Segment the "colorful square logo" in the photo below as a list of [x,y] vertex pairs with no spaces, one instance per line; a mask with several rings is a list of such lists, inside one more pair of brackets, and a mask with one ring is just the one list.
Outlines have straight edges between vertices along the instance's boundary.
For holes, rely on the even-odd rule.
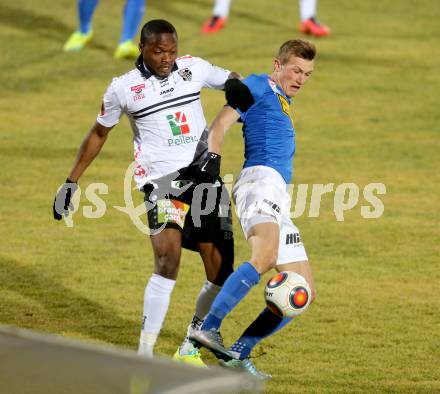
[[166,118],[170,126],[173,136],[175,136],[183,134],[188,134],[190,131],[189,124],[188,126],[186,115],[182,112],[176,112],[175,114],[171,114],[166,116]]

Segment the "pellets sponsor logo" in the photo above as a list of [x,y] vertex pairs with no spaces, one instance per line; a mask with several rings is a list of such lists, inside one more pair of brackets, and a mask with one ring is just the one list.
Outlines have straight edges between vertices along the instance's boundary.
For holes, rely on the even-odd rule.
[[195,136],[189,135],[191,131],[185,113],[179,111],[173,114],[166,115],[166,118],[170,126],[173,137],[168,139],[168,146],[173,146],[184,145],[190,143],[198,142],[198,138]]
[[167,119],[172,132],[173,136],[190,133],[190,130],[185,113],[181,112],[177,112],[174,114],[170,114],[166,116],[166,120]]

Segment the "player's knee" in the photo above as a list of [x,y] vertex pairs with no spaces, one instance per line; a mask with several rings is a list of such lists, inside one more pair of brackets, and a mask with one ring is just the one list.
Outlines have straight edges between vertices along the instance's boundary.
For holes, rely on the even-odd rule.
[[166,278],[171,279],[176,279],[179,266],[179,253],[172,248],[160,248],[155,250],[155,273]]
[[221,265],[219,270],[216,276],[213,280],[212,282],[218,286],[222,286],[226,280],[233,272],[233,260],[229,259],[222,259]]
[[226,280],[234,271],[233,267],[234,263],[234,244],[232,236],[224,239],[220,242],[215,242],[215,248],[217,252],[214,255],[213,260],[215,260],[215,264],[214,264],[217,268],[207,279],[211,282],[219,286],[222,286]]
[[251,258],[250,262],[256,269],[260,274],[263,274],[274,268],[276,265],[278,254],[274,252],[272,253],[268,253],[260,255],[254,256]]

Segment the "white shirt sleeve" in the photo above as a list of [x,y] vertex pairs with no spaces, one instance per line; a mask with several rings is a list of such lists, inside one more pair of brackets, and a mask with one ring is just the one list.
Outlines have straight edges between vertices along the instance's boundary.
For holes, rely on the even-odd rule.
[[113,127],[118,123],[121,116],[123,112],[123,108],[116,89],[116,79],[113,79],[112,83],[108,87],[103,97],[102,105],[101,106],[101,110],[97,117],[97,122],[106,127]]
[[196,59],[200,62],[202,83],[203,83],[203,87],[217,89],[224,89],[224,84],[228,78],[230,71],[214,65],[200,58]]

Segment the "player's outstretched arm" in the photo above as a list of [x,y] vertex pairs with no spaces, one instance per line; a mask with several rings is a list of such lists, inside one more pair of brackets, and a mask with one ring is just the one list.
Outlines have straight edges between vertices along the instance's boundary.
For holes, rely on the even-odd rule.
[[232,108],[226,105],[220,112],[215,119],[209,130],[208,141],[208,153],[205,160],[201,165],[199,171],[199,181],[213,183],[218,179],[220,173],[221,159],[220,152],[225,133],[239,118],[239,114]]
[[222,109],[214,120],[209,130],[208,141],[208,151],[216,154],[220,154],[221,150],[221,146],[223,142],[224,137],[226,133],[233,124],[236,123],[240,116],[238,112],[231,107],[227,105]]
[[61,220],[62,216],[69,216],[69,210],[73,210],[71,199],[78,187],[77,182],[80,177],[84,172],[100,151],[107,138],[107,136],[111,128],[103,126],[96,122],[82,143],[73,168],[65,182],[59,189],[55,198],[53,205],[53,215],[56,220]]
[[72,169],[68,178],[69,179],[74,182],[77,182],[80,177],[95,158],[98,154],[103,146],[112,127],[106,127],[102,125],[97,122],[96,122],[87,135],[84,139],[81,145],[74,165]]

